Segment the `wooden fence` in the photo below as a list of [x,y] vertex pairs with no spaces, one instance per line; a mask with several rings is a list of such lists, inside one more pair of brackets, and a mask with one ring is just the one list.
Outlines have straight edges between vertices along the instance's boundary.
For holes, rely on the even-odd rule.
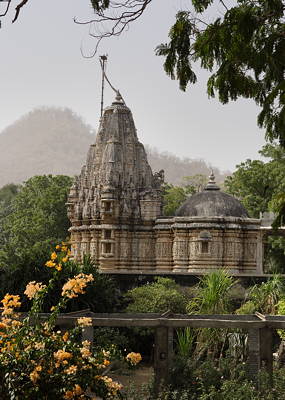
[[267,316],[257,313],[254,315],[190,315],[172,314],[169,312],[163,314],[151,313],[138,313],[134,314],[122,313],[114,313],[110,314],[94,313],[87,310],[79,312],[59,315],[56,324],[63,329],[67,329],[75,325],[78,317],[83,316],[92,318],[92,326],[84,328],[84,339],[93,341],[93,326],[102,327],[147,327],[155,329],[154,358],[155,386],[158,388],[162,381],[167,382],[173,355],[173,333],[174,329],[183,327],[202,328],[241,329],[248,331],[248,358],[247,365],[249,378],[255,381],[261,368],[265,368],[271,377],[272,376],[273,364],[273,334],[275,329],[285,329],[285,316]]

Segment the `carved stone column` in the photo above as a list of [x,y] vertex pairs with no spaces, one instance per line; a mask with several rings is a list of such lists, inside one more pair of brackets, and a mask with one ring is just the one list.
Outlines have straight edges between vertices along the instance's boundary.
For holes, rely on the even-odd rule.
[[173,271],[176,272],[187,272],[188,270],[188,263],[189,259],[188,252],[188,234],[187,230],[176,230],[174,234],[173,249],[173,260],[174,264]]
[[75,261],[80,261],[81,259],[81,232],[80,232],[77,230],[72,232],[72,254],[74,258]]
[[92,227],[91,226],[90,234],[91,238],[90,243],[90,254],[95,263],[98,264],[99,262],[99,234],[98,230],[97,230]]
[[170,229],[168,230],[158,230],[156,233],[156,247],[155,251],[156,259],[156,268],[157,272],[172,271],[173,267],[172,251],[173,243],[173,235]]
[[80,250],[81,254],[82,259],[84,255],[89,254],[90,254],[90,247],[91,235],[89,230],[87,226],[84,226],[84,229],[82,229],[81,236],[81,248]]

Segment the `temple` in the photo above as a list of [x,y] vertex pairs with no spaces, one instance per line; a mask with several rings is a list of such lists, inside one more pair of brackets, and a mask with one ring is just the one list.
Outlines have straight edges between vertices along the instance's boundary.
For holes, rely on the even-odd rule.
[[116,274],[195,274],[205,273],[217,269],[225,269],[234,275],[262,275],[263,253],[263,232],[260,219],[249,218],[246,210],[238,200],[229,194],[223,193],[215,182],[213,173],[203,191],[188,198],[173,217],[163,217],[162,212],[162,185],[164,180],[163,171],[153,173],[148,163],[144,146],[139,142],[131,112],[118,93],[112,105],[104,110],[95,144],[90,146],[86,164],[72,186],[68,199],[68,215],[71,222],[70,230],[73,256],[76,260],[81,260],[84,254],[90,254],[98,265],[101,272]]

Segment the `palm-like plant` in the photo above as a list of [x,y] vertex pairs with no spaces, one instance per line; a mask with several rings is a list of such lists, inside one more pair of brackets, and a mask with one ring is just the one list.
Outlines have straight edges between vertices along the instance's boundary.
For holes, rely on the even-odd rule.
[[[230,289],[238,282],[228,275],[226,271],[218,270],[202,277],[198,286],[198,294],[187,306],[187,312],[190,314],[221,314],[228,313],[230,309]],[[223,352],[224,346],[227,337],[227,333],[224,329],[222,332],[218,329],[203,328],[197,331],[197,345],[195,351],[195,358],[200,359],[205,353],[207,351],[209,358],[214,357],[221,356]]]
[[199,288],[198,294],[187,306],[187,312],[190,314],[198,313],[199,314],[223,314],[229,312],[230,298],[230,289],[238,282],[228,275],[226,271],[219,270],[211,273],[202,277],[198,286]]
[[283,297],[285,293],[285,289],[283,279],[279,275],[275,275],[270,279],[268,281],[264,282],[259,285],[255,285],[249,290],[248,299],[241,308],[237,310],[237,313],[242,314],[252,313],[258,311],[264,314],[276,314],[278,301]]

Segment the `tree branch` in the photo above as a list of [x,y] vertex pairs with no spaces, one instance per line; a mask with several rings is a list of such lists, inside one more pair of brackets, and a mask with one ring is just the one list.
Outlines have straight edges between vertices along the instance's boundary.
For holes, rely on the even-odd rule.
[[11,0],[7,0],[8,3],[6,9],[4,13],[0,14],[0,18],[1,17],[7,16],[6,15],[8,12],[11,2]]
[[[114,36],[119,36],[122,32],[128,28],[130,23],[138,19],[143,13],[152,0],[127,0],[120,2],[114,0],[110,2],[108,9],[100,9],[95,11],[96,18],[86,21],[79,21],[74,17],[74,23],[82,25],[91,25],[93,32],[89,31],[89,35],[97,39],[97,43],[91,56],[87,56],[87,58],[94,57],[97,51],[100,41],[104,38]],[[109,23],[109,27],[102,26],[105,23]],[[100,24],[102,29],[100,32]]]
[[19,15],[21,8],[30,0],[23,0],[16,6],[15,11],[16,11],[15,14],[14,19],[12,21],[13,24],[17,19]]

